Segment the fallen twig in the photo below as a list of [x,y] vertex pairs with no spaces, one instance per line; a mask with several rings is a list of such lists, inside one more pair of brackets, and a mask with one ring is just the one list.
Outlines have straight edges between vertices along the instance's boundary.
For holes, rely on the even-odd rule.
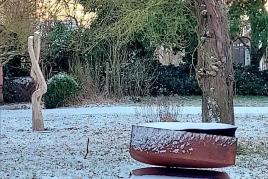
[[89,139],[88,137],[87,143],[86,156],[85,154],[84,158],[85,160],[89,152]]

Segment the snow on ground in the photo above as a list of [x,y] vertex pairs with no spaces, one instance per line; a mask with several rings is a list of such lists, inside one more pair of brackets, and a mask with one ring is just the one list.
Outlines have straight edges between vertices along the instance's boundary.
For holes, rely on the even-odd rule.
[[[71,108],[65,108],[49,110],[44,110],[45,126],[49,129],[45,132],[40,133],[31,131],[31,109],[24,109],[8,110],[9,108],[2,108],[0,112],[0,178],[60,178],[64,179],[73,178],[77,179],[82,178],[107,179],[128,178],[130,172],[134,169],[147,166],[136,161],[131,158],[128,152],[128,147],[130,138],[131,126],[135,124],[143,123],[149,121],[158,121],[157,109],[152,106],[150,111],[146,108],[130,106],[120,106],[110,106]],[[239,138],[239,148],[236,166],[222,169],[228,173],[231,178],[246,179],[258,178],[263,179],[268,178],[268,107],[241,107],[235,108],[236,114],[237,135]],[[200,107],[182,107],[179,114],[179,120],[185,122],[199,122],[200,118]],[[86,148],[87,138],[89,138],[89,147],[90,151],[86,160],[84,157]]]

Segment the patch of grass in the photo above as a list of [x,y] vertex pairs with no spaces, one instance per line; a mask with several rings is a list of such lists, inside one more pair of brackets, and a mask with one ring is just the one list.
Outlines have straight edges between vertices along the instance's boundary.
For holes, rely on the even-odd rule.
[[259,154],[267,157],[268,155],[268,139],[258,140],[252,138],[250,139],[240,139],[240,140],[239,144],[238,142],[237,155],[246,155]]
[[257,106],[262,107],[268,106],[268,96],[235,96],[234,99],[234,105],[237,106],[249,106],[256,107],[254,106],[259,107]]
[[[140,99],[142,104],[146,104],[157,103],[157,101],[162,101],[160,100],[166,99],[171,103],[175,104],[179,104],[183,103],[186,106],[201,106],[202,102],[202,97],[200,96],[181,96],[176,95],[172,96],[168,96],[148,97],[144,97]],[[249,107],[263,107],[268,106],[268,96],[234,96],[234,106]]]
[[148,101],[142,105],[141,110],[137,111],[137,113],[136,115],[148,116],[149,120],[148,122],[160,122],[158,121],[165,122],[169,122],[178,121],[178,119],[181,114],[181,107],[183,106],[183,102],[179,102],[175,103],[167,98],[156,98],[156,99]]

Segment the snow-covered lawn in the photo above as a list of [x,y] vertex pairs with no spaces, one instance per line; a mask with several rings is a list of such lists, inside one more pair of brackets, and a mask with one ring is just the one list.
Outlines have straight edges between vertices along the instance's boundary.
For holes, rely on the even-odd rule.
[[[8,108],[2,108],[0,112],[0,178],[60,178],[64,179],[73,178],[94,178],[107,179],[128,178],[130,172],[134,169],[147,166],[136,161],[131,158],[128,152],[128,148],[130,137],[131,125],[149,121],[158,121],[157,110],[153,108],[149,110],[145,108],[134,106],[120,106],[93,106],[77,108],[66,108],[50,110],[44,110],[45,126],[49,129],[45,132],[41,133],[31,131],[31,109],[24,109],[8,110]],[[222,169],[228,173],[231,178],[236,178],[247,179],[258,178],[263,179],[268,178],[268,107],[241,107],[235,108],[236,114],[236,125],[238,126],[237,135],[239,139],[239,149],[237,159],[236,166]],[[179,121],[199,122],[200,118],[200,107],[184,107],[179,110]],[[85,160],[84,157],[88,137],[90,152]]]

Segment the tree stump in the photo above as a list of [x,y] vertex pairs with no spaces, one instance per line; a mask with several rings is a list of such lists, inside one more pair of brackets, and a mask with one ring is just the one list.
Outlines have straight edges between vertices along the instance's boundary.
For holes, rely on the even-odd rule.
[[47,85],[44,77],[42,73],[41,69],[39,65],[40,52],[41,44],[41,37],[39,32],[34,32],[34,36],[30,36],[28,39],[28,49],[31,61],[32,66],[31,69],[31,76],[35,82],[36,86],[35,90],[32,95],[32,129],[35,131],[44,131],[44,125],[42,113],[41,109],[41,104],[42,96],[46,93],[47,89]]

